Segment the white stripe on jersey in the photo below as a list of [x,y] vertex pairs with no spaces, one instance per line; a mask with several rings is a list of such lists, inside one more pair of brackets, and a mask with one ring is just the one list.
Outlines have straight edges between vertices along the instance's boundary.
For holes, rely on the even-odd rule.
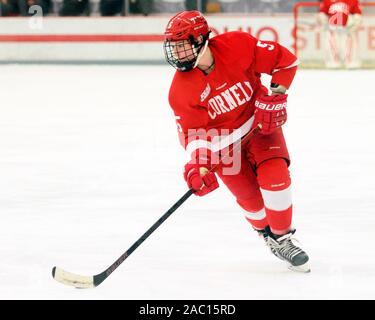
[[200,148],[207,148],[212,152],[216,152],[225,148],[239,140],[250,131],[254,120],[254,115],[249,120],[244,123],[240,128],[236,129],[229,135],[221,136],[214,137],[213,142],[211,142],[201,139],[191,141],[186,147],[186,150],[189,156],[195,151]]
[[272,72],[272,74],[277,72],[281,70],[288,69],[296,66],[299,65],[300,61],[297,59],[295,62],[288,66],[283,68],[278,69],[274,69]]

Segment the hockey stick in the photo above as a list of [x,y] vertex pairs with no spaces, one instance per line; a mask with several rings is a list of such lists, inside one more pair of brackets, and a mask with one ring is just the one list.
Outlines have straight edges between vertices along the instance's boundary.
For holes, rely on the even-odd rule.
[[83,276],[76,274],[71,273],[64,270],[58,267],[53,267],[52,272],[54,279],[64,284],[76,287],[77,288],[90,288],[95,287],[101,284],[122,262],[145,240],[180,206],[192,195],[194,191],[193,189],[189,189],[167,212],[144,233],[133,245],[110,266],[103,272],[93,276]]
[[[192,195],[194,191],[193,189],[189,189],[168,211],[145,232],[134,244],[111,265],[107,269],[100,273],[93,276],[84,276],[72,273],[55,266],[52,270],[52,275],[55,280],[61,283],[79,288],[94,288],[101,284],[104,280],[108,278],[110,274],[120,266],[129,256],[134,251],[175,211]],[[260,124],[255,127],[242,138],[241,143],[236,145],[236,147],[245,143],[246,143],[258,133],[261,128]],[[217,163],[210,171],[216,170],[218,165]],[[230,152],[228,152],[222,157],[227,157]],[[234,151],[235,147],[231,150]]]

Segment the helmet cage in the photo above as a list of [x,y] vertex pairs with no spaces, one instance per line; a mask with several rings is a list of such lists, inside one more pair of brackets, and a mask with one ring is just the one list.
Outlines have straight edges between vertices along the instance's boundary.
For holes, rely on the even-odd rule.
[[[178,70],[184,72],[192,70],[196,65],[197,60],[199,55],[206,44],[208,40],[210,31],[206,35],[202,35],[195,39],[191,34],[188,39],[180,40],[172,40],[166,39],[163,46],[166,60],[169,64]],[[181,56],[184,58],[179,58]]]

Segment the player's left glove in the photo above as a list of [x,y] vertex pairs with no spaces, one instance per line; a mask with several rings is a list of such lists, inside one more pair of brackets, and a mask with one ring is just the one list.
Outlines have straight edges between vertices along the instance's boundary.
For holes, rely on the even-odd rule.
[[210,167],[209,165],[205,165],[197,163],[197,161],[190,161],[185,165],[184,176],[185,180],[190,188],[194,189],[194,194],[199,196],[203,196],[209,193],[219,187],[217,179],[214,172],[209,171]]
[[254,122],[254,126],[258,125],[259,122],[262,125],[261,134],[270,134],[285,123],[287,119],[287,114],[286,110],[287,102],[287,94],[281,94],[279,95],[272,95],[270,96],[266,95],[258,97],[255,102]]

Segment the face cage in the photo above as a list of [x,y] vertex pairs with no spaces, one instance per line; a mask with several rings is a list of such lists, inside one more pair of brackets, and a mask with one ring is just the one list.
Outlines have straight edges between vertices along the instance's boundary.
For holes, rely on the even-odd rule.
[[[163,45],[164,49],[165,58],[168,63],[179,71],[185,72],[193,69],[195,65],[196,61],[201,50],[207,40],[208,37],[204,37],[202,43],[198,44],[197,42],[192,40],[188,40],[174,41],[166,40]],[[177,43],[182,42],[180,41],[185,41],[183,48],[177,47]],[[184,53],[182,59],[178,58],[180,53]]]

